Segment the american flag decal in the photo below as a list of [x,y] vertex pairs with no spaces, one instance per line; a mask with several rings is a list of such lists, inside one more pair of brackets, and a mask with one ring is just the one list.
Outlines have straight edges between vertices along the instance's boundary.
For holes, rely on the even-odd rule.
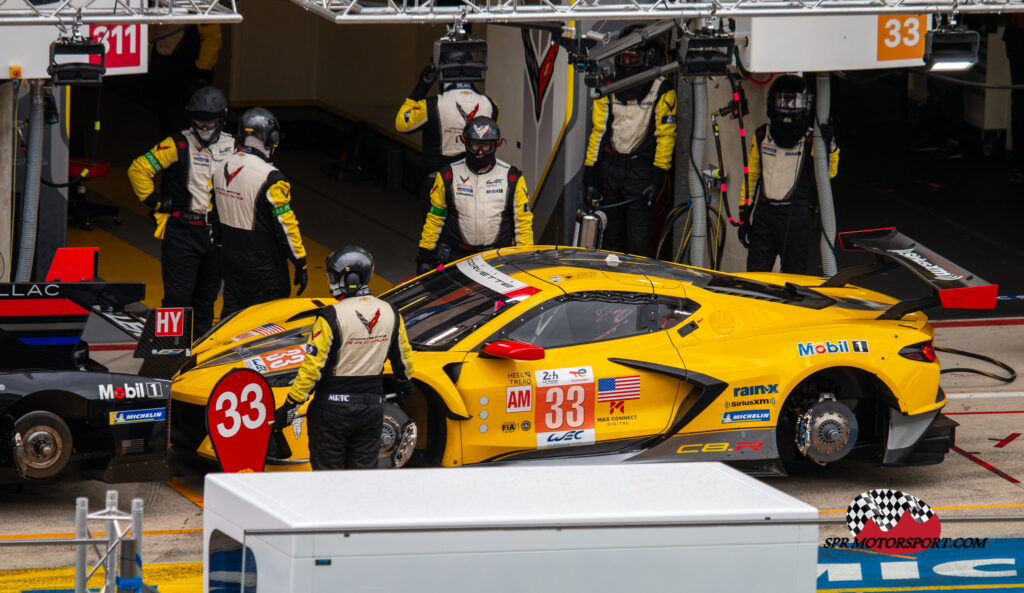
[[626,376],[628,377],[606,378],[599,378],[597,385],[598,390],[597,399],[598,402],[607,402],[639,399],[640,395],[640,376]]
[[284,331],[285,328],[279,325],[272,323],[270,323],[250,330],[231,339],[234,341],[243,341],[258,336],[269,336]]

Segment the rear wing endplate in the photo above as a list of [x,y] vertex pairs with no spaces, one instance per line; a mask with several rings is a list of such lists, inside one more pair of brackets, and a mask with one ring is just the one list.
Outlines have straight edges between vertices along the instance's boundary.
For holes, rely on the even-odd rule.
[[939,304],[945,308],[974,309],[993,309],[996,305],[998,294],[998,285],[990,283],[899,232],[892,227],[878,229],[840,233],[838,237],[840,245],[846,251],[866,251],[875,254],[877,262],[864,266],[842,270],[819,286],[824,287],[841,287],[857,278],[880,273],[902,266],[933,289],[933,294],[927,297],[902,301],[885,311],[878,319],[899,319],[908,313]]

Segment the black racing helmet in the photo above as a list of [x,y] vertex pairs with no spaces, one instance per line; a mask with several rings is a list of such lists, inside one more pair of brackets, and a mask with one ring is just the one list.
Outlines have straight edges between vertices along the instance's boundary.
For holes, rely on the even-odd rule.
[[190,125],[203,144],[209,144],[217,141],[225,123],[228,108],[227,101],[223,93],[213,86],[205,86],[194,92],[190,98],[186,108],[187,113],[190,120]]
[[268,157],[273,154],[280,142],[281,137],[280,126],[278,121],[271,111],[261,107],[256,107],[248,110],[243,114],[239,122],[238,142],[241,146],[245,146],[245,138],[251,136],[259,139],[268,152]]
[[466,155],[467,163],[474,171],[481,171],[488,168],[494,164],[496,149],[501,145],[502,141],[500,129],[495,121],[488,117],[480,116],[468,121],[463,131],[462,138],[466,148]]
[[374,263],[372,255],[362,247],[349,245],[332,252],[326,259],[326,272],[329,285],[332,295],[336,298],[353,295],[362,287],[368,285],[373,273]]
[[808,88],[805,78],[796,75],[789,74],[777,77],[769,89],[767,100],[767,113],[770,120],[774,123],[807,127],[813,101],[813,92]]
[[[664,37],[657,37],[643,42],[619,53],[614,58],[616,78],[621,79],[651,68],[658,63],[659,53],[664,51]],[[619,35],[620,39],[646,26],[637,23],[624,27]]]

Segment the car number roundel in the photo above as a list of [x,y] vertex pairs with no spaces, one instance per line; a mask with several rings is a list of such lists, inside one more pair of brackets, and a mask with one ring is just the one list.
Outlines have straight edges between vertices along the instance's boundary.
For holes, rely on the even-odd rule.
[[590,366],[543,370],[537,371],[535,376],[537,382],[534,426],[539,449],[590,444],[595,443],[595,384],[593,371]]
[[234,369],[218,381],[207,404],[207,427],[211,442],[224,472],[263,471],[271,429],[274,421],[275,401],[270,387],[262,375],[250,369]]

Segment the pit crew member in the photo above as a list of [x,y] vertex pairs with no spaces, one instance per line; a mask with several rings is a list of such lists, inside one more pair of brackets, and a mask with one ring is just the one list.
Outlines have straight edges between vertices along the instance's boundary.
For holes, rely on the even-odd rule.
[[376,467],[383,424],[384,390],[382,372],[385,359],[389,359],[395,379],[399,405],[412,391],[413,354],[401,316],[392,305],[371,295],[368,286],[373,271],[373,257],[359,246],[346,246],[332,253],[326,260],[327,279],[332,295],[342,300],[322,309],[313,324],[304,359],[284,404],[275,411],[275,430],[281,430],[293,421],[295,409],[315,391],[306,416],[309,429],[310,462],[314,470]]

